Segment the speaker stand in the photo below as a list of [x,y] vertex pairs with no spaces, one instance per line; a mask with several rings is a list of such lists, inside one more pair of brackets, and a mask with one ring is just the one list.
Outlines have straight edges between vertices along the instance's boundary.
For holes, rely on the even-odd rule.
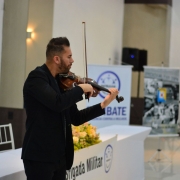
[[139,99],[140,93],[140,71],[138,71],[138,78],[137,91],[137,96]]

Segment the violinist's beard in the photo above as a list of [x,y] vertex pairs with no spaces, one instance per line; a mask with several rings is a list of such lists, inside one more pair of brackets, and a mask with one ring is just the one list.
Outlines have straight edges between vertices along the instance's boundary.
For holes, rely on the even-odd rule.
[[60,73],[65,74],[69,73],[70,67],[65,64],[62,58],[60,58],[60,64],[58,68],[59,68],[60,72]]

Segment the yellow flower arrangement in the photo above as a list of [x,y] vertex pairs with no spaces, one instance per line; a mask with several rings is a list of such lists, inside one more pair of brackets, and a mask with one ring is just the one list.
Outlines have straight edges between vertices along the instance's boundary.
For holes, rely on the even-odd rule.
[[74,151],[87,147],[88,147],[92,145],[100,143],[102,141],[99,139],[99,135],[100,134],[96,133],[96,127],[91,125],[91,124],[87,122],[79,126],[74,126],[72,125],[73,142],[74,144]]

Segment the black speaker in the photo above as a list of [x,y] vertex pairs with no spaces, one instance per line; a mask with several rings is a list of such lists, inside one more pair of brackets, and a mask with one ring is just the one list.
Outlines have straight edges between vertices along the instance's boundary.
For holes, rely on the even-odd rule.
[[133,67],[133,71],[143,71],[143,66],[146,65],[147,65],[147,51],[145,50],[140,50],[136,48],[125,48],[127,47],[123,48],[122,55],[122,65],[132,65]]

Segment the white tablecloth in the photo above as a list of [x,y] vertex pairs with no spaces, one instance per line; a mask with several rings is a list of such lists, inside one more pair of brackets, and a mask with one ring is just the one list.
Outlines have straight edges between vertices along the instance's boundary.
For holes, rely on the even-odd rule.
[[115,162],[115,171],[116,175],[115,176],[115,180],[120,180],[118,179],[127,180],[143,180],[144,178],[144,141],[146,137],[147,137],[151,130],[152,129],[148,127],[134,126],[128,126],[112,125],[114,126],[109,126],[98,130],[101,136],[101,139],[104,140],[111,138],[114,134],[118,134],[118,139],[117,146],[115,154],[116,161]]
[[[113,163],[115,163],[115,180],[120,180],[118,179],[127,180],[144,180],[144,140],[150,132],[151,128],[146,127],[132,126],[123,126],[117,125],[115,126],[111,126],[103,128],[97,130],[100,134],[100,138],[104,141],[112,137],[117,134],[118,136],[118,141],[116,146],[114,158]],[[9,151],[0,153],[0,180],[24,180],[26,179],[22,160],[20,159],[21,153],[21,149],[17,149]],[[88,177],[85,179],[88,180]]]
[[12,150],[1,153],[0,154],[0,180],[25,180],[26,178],[24,171],[24,168],[23,163],[20,157],[21,157],[21,150],[23,149],[19,148],[21,149]]

